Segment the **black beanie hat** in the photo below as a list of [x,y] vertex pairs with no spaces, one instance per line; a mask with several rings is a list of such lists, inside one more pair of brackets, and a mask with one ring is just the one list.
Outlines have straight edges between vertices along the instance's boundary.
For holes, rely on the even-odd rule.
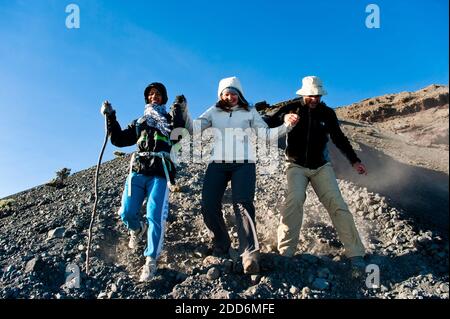
[[162,83],[157,82],[153,82],[146,87],[144,91],[144,95],[145,103],[148,104],[148,95],[152,87],[158,90],[162,97],[162,104],[166,104],[168,100],[167,91],[165,87]]

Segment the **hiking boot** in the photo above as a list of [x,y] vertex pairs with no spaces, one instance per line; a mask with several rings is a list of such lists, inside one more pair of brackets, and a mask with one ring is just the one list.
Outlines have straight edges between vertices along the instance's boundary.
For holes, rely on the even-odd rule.
[[151,280],[154,276],[156,272],[157,268],[156,261],[154,258],[150,257],[146,257],[146,262],[143,267],[142,270],[142,272],[139,281],[141,282],[145,282]]
[[250,275],[254,274],[258,274],[260,270],[259,263],[259,251],[256,251],[251,253],[245,254],[242,258],[243,270],[244,274],[250,274]]
[[141,222],[141,226],[140,226],[139,230],[134,231],[130,231],[130,238],[128,246],[131,249],[136,249],[139,245],[139,244],[144,238],[146,234],[147,228],[147,224],[143,222]]
[[366,264],[363,257],[361,256],[360,256],[349,257],[352,274],[355,277],[359,277],[365,274],[365,270]]

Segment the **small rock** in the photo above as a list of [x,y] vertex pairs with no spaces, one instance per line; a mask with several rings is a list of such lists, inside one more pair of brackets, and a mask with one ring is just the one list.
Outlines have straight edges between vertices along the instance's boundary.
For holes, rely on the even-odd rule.
[[50,299],[51,298],[51,294],[49,292],[45,292],[44,294],[43,292],[42,298],[45,299]]
[[308,299],[309,295],[310,295],[311,291],[309,287],[303,287],[301,293],[301,299]]
[[207,278],[210,280],[215,280],[219,278],[220,276],[220,270],[218,269],[219,268],[213,267],[209,269],[207,273]]
[[105,292],[100,292],[97,297],[97,299],[104,299],[108,297],[107,293]]
[[203,256],[204,255],[200,252],[196,251],[195,253],[194,251],[194,256],[199,257],[197,258],[202,258]]
[[289,291],[292,295],[296,295],[299,291],[300,290],[296,287],[294,286],[290,286],[292,287],[289,289]]
[[38,257],[37,259],[36,257],[27,262],[27,263],[25,267],[25,273],[29,273],[35,271],[37,263],[38,263]]
[[59,227],[49,231],[47,237],[48,240],[56,238],[63,238],[64,234],[66,229],[63,227]]
[[224,272],[227,273],[231,273],[233,269],[233,262],[230,260],[226,260],[223,264],[224,268]]
[[262,277],[261,275],[257,274],[253,275],[251,275],[250,278],[252,285],[255,285],[259,283]]
[[220,265],[221,263],[221,262],[220,258],[213,256],[208,256],[203,260],[202,265],[205,267],[209,267],[215,265]]

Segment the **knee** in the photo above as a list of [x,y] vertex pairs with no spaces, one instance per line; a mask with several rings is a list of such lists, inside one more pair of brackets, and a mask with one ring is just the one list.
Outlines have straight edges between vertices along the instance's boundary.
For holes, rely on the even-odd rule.
[[291,206],[303,206],[304,203],[306,199],[306,194],[302,192],[290,192],[287,194],[286,201],[286,205]]
[[124,201],[120,209],[119,214],[122,221],[127,222],[138,216],[140,208],[134,205],[129,201]]
[[323,202],[324,206],[326,206],[326,207],[330,213],[337,215],[337,214],[346,215],[351,215],[350,213],[347,205],[343,199],[342,196],[331,196],[323,198]]
[[219,201],[220,202],[213,201],[207,198],[203,198],[201,201],[201,210],[203,214],[210,214],[213,212],[221,209],[221,202]]

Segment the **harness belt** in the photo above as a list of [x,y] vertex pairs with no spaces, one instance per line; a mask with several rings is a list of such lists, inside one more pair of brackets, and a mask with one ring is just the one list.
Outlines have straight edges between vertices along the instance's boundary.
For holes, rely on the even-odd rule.
[[133,152],[130,163],[129,178],[128,196],[131,196],[131,182],[132,176],[131,174],[134,161],[137,155],[141,157],[157,157],[161,158],[165,175],[167,181],[167,185],[169,189],[169,190],[173,191],[173,189],[175,185],[171,183],[171,182],[167,166],[167,161],[171,160],[170,159],[170,153],[161,151],[162,152]]

